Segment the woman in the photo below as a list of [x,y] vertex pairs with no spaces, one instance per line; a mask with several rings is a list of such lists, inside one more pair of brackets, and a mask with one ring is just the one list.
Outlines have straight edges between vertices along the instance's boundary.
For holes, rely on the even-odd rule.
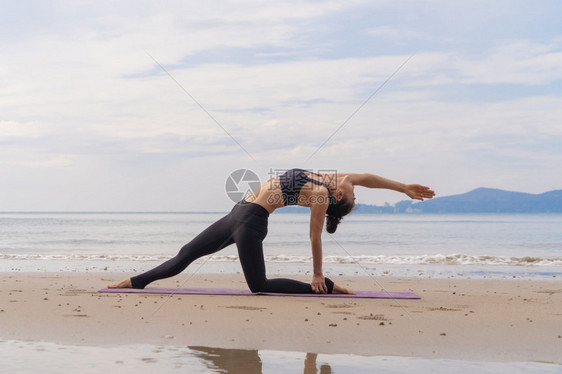
[[[231,212],[209,227],[182,248],[178,255],[153,269],[109,287],[114,288],[143,288],[153,281],[177,275],[196,259],[216,252],[234,243],[237,245],[239,257],[248,286],[252,292],[295,293],[354,293],[335,284],[323,276],[322,267],[322,243],[321,238],[322,228],[326,218],[326,228],[329,233],[335,232],[340,220],[351,211],[355,203],[354,186],[358,185],[369,188],[383,188],[405,193],[409,198],[420,200],[433,197],[435,193],[427,187],[416,184],[404,184],[371,174],[336,173],[332,174],[319,174],[299,169],[292,169],[279,176],[269,180],[256,191],[234,206]],[[277,209],[288,205],[297,205],[310,208],[310,225],[309,229],[313,261],[313,277],[310,284],[289,279],[267,279],[262,243],[267,233],[267,217]]]

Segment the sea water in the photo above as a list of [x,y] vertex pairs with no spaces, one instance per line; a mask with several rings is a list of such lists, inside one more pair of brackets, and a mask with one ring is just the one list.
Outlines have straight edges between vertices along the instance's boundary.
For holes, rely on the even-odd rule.
[[74,373],[89,374],[106,373],[135,374],[161,372],[168,373],[238,373],[251,374],[268,373],[272,374],[301,373],[307,374],[328,373],[368,374],[375,373],[480,373],[522,373],[553,374],[562,372],[562,366],[554,364],[529,362],[493,362],[387,356],[363,356],[344,354],[316,354],[293,352],[245,350],[202,347],[168,346],[145,345],[141,344],[112,347],[73,346],[46,342],[29,342],[0,339],[0,372],[24,374],[30,373]]
[[[444,277],[529,278],[562,278],[562,214],[352,214],[344,218],[335,234],[323,233],[324,270],[331,275]],[[222,217],[225,213],[0,213],[0,271],[88,271],[135,272],[147,270],[176,254],[183,245],[212,223]],[[269,217],[269,232],[264,242],[268,273],[298,274],[311,272],[311,252],[308,237],[309,215],[299,213],[276,214]],[[241,270],[234,245],[209,257],[204,257],[186,271],[206,273],[235,273]]]

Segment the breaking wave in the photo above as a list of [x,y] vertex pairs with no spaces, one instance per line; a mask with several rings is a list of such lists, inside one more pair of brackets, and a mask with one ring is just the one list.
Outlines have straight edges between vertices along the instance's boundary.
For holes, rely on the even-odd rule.
[[[323,262],[338,264],[356,263],[365,264],[406,265],[496,265],[525,266],[562,266],[562,257],[537,257],[527,256],[519,257],[497,256],[456,254],[442,255],[400,256],[370,256],[366,255],[354,256],[326,256]],[[164,261],[172,257],[167,256],[125,255],[64,255],[42,254],[0,254],[0,260],[17,260],[24,261],[28,260],[43,261],[148,261]],[[307,263],[312,261],[312,256],[266,255],[266,262],[279,263]],[[206,261],[219,262],[229,262],[238,261],[238,255],[216,255],[210,257],[202,258]]]

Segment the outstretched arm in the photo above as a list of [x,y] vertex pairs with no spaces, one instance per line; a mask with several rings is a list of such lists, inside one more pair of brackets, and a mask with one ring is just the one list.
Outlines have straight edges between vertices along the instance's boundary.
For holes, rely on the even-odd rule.
[[428,187],[417,184],[406,184],[378,176],[373,174],[365,173],[360,174],[350,173],[338,173],[338,178],[346,176],[349,176],[352,184],[370,188],[375,188],[388,189],[404,193],[413,199],[422,200],[425,198],[434,198],[435,192]]

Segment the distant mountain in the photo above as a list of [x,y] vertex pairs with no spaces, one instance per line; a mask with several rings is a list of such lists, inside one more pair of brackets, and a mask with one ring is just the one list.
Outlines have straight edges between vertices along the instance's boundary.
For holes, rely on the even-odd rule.
[[358,213],[469,213],[562,213],[562,190],[556,190],[539,194],[521,193],[488,188],[479,188],[463,194],[441,197],[421,202],[402,201],[392,206],[388,205],[382,206],[362,205],[358,204],[355,210]]

